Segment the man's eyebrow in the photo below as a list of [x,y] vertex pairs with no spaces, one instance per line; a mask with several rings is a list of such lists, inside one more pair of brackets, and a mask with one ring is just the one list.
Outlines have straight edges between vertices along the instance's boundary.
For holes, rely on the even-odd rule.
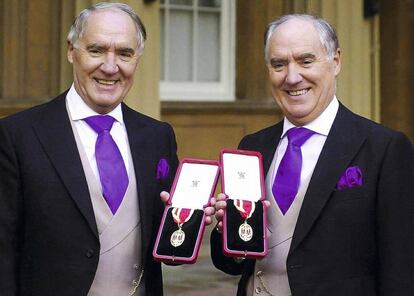
[[300,54],[297,58],[297,59],[301,59],[301,60],[309,58],[314,59],[316,58],[316,55],[312,53],[303,53],[305,54]]
[[283,63],[287,61],[287,59],[285,58],[274,57],[270,59],[270,63]]
[[122,47],[116,50],[118,52],[127,53],[132,55],[135,54],[135,50],[132,48],[126,47]]
[[93,44],[88,44],[86,47],[87,50],[93,50],[100,49],[104,49],[105,47],[96,43],[91,43]]

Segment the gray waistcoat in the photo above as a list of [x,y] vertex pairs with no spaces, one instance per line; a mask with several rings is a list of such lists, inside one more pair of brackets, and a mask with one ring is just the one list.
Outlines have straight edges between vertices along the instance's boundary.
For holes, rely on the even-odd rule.
[[[129,182],[127,190],[120,206],[115,215],[112,214],[101,192],[101,188],[100,184],[92,170],[87,157],[75,128],[71,122],[82,164],[85,174],[90,194],[99,235],[100,247],[100,253],[98,265],[93,283],[89,291],[88,296],[110,296],[129,295],[133,289],[133,282],[138,280],[143,272],[141,264],[141,234],[139,208],[135,173],[132,163],[128,169],[129,173]],[[142,279],[139,287],[134,295],[145,295],[144,278]],[[132,158],[128,150],[130,160]]]

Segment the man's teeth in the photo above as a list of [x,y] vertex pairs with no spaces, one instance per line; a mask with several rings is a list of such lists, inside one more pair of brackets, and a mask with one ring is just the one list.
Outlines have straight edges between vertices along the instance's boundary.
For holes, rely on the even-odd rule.
[[307,93],[308,91],[308,89],[302,89],[304,90],[288,91],[288,93],[289,95],[296,96],[302,95]]
[[116,80],[111,80],[97,79],[97,82],[101,84],[110,85],[112,85],[116,83]]

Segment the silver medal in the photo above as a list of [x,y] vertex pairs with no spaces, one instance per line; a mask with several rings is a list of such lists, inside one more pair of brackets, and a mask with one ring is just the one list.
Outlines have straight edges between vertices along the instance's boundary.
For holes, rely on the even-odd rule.
[[253,230],[251,226],[245,221],[244,223],[240,225],[239,230],[239,236],[243,241],[247,242],[251,240],[253,236]]
[[185,234],[184,232],[181,228],[173,232],[170,239],[171,244],[173,247],[177,247],[181,245],[184,242],[185,238]]

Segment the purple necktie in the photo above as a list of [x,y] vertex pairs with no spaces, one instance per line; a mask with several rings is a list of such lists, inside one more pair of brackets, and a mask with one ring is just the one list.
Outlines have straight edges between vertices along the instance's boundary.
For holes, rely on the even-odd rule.
[[314,134],[314,132],[305,128],[292,128],[287,132],[288,142],[286,151],[279,165],[272,188],[273,195],[283,215],[287,212],[297,193],[299,188],[302,162],[301,146]]
[[128,177],[123,159],[117,145],[110,134],[110,131],[114,122],[114,118],[106,115],[99,115],[86,118],[84,120],[98,135],[95,146],[95,155],[104,197],[113,214],[115,214],[121,203],[129,183]]

